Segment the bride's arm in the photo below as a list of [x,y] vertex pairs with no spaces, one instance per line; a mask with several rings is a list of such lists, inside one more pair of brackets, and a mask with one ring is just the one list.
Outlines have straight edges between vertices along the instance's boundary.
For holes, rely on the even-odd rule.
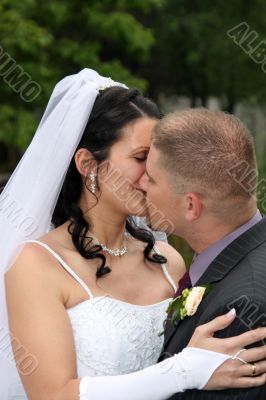
[[[250,331],[238,336],[221,340],[213,338],[214,331],[227,327],[235,318],[231,315],[224,315],[217,318],[208,323],[197,328],[189,344],[196,347],[187,347],[180,353],[158,364],[128,375],[108,377],[83,377],[80,383],[80,400],[165,400],[177,393],[189,389],[198,389],[213,390],[229,388],[243,388],[258,386],[265,384],[266,378],[266,368],[265,364],[266,346],[248,350],[241,354],[242,358],[247,361],[245,365],[222,354],[206,350],[204,348],[214,349],[232,354],[238,352],[240,348],[262,339],[266,333],[266,328]],[[262,360],[256,364],[258,373],[263,374],[258,377],[249,377],[252,367],[248,362]]]
[[69,386],[69,395],[64,400],[72,400],[77,399],[79,382],[76,369],[76,358],[72,328],[64,305],[65,301],[61,289],[64,284],[64,273],[58,273],[59,267],[57,262],[46,250],[29,243],[24,248],[14,264],[5,276],[6,293],[9,319],[9,326],[12,337],[16,337],[16,342],[24,346],[26,352],[36,360],[36,367],[29,374],[23,369],[23,365],[20,361],[20,355],[13,346],[13,350],[22,382],[30,400],[54,400],[63,387]]
[[[227,356],[203,350],[186,349],[181,353],[158,364],[131,374],[112,377],[85,377],[81,380],[77,378],[75,350],[71,326],[64,305],[64,299],[58,288],[62,285],[58,280],[58,274],[54,272],[58,266],[55,261],[44,252],[35,250],[28,244],[13,266],[6,275],[6,288],[10,322],[10,329],[13,336],[38,362],[35,369],[28,374],[23,371],[19,370],[22,381],[30,400],[98,400],[125,400],[141,400],[145,399],[160,400],[166,399],[176,392],[191,388],[201,388],[205,385],[216,368],[223,363]],[[210,350],[214,348],[218,351],[230,354],[252,341],[256,342],[251,332],[247,332],[244,342],[233,340],[211,338],[210,329],[220,329],[231,322],[226,316],[206,325],[209,329],[198,328],[192,344]],[[233,373],[222,365],[218,379],[227,379]],[[261,377],[252,378],[254,386],[262,383]],[[20,366],[20,353],[14,349],[16,360]],[[258,335],[265,335],[265,329],[259,331]],[[231,387],[237,383],[236,379]],[[239,370],[238,366],[233,369]],[[205,367],[201,368],[202,363]]]

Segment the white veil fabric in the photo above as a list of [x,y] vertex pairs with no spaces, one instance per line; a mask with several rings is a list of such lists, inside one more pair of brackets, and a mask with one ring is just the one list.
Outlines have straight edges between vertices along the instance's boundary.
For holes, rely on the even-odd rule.
[[[126,86],[101,76],[96,72],[90,69],[84,69],[77,74],[66,77],[56,85],[49,101],[47,107],[32,141],[6,185],[0,196],[0,277],[1,281],[0,294],[0,400],[21,400],[18,383],[20,380],[14,360],[11,345],[11,341],[16,343],[16,346],[24,346],[19,344],[9,331],[6,304],[4,282],[4,273],[11,266],[22,249],[25,241],[38,238],[50,230],[52,215],[69,165],[82,136],[96,98],[101,89],[111,86]],[[165,239],[165,235],[159,237]],[[24,357],[28,357],[25,352]]]
[[151,228],[150,227],[148,222],[146,219],[146,217],[132,216],[133,220],[138,227],[141,228],[145,229],[151,232],[152,232],[153,235],[156,241],[159,241],[168,242],[167,238],[167,234],[164,232],[156,230],[156,231]]

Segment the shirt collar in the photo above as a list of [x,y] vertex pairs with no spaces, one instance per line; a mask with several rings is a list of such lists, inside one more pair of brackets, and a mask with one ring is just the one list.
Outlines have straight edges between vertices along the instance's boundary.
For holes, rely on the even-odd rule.
[[256,214],[248,221],[221,239],[215,242],[193,258],[193,260],[189,272],[191,280],[193,286],[200,278],[214,259],[232,242],[238,237],[253,226],[259,222],[262,218],[261,214],[259,210],[257,210]]

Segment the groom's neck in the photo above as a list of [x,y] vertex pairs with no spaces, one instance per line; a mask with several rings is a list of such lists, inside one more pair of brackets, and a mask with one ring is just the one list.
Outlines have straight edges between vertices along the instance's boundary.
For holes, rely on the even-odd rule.
[[214,219],[210,218],[208,222],[200,223],[192,230],[188,230],[188,231],[184,238],[195,252],[199,254],[213,244],[221,240],[226,236],[233,232],[242,225],[248,222],[256,213],[256,209],[237,220],[232,219],[231,223],[226,223],[218,219]]

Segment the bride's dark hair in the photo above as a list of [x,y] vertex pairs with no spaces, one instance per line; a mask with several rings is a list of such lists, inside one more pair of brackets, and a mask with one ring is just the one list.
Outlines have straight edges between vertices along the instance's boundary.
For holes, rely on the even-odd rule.
[[[145,97],[137,89],[127,89],[120,87],[112,87],[101,91],[98,95],[96,99],[86,127],[83,135],[76,151],[80,148],[86,148],[91,152],[97,162],[98,166],[108,158],[112,145],[118,141],[121,137],[123,129],[127,124],[133,121],[146,116],[152,118],[161,119],[162,115],[155,103]],[[106,259],[104,255],[100,253],[102,246],[93,244],[93,240],[88,234],[90,227],[88,221],[83,217],[83,213],[81,209],[77,204],[81,194],[82,188],[82,178],[76,167],[75,161],[73,156],[67,172],[52,218],[53,225],[57,227],[70,220],[68,230],[72,237],[72,241],[79,254],[86,259],[100,258],[101,264],[96,273],[97,278],[101,277],[110,272],[112,270],[106,265]],[[138,228],[134,223],[134,221],[129,217],[126,222],[126,230],[135,238],[147,244],[144,250],[144,257],[152,262],[161,263],[166,263],[166,258],[158,254],[151,254],[155,241],[154,237],[150,231]],[[87,184],[85,189],[90,190]]]

